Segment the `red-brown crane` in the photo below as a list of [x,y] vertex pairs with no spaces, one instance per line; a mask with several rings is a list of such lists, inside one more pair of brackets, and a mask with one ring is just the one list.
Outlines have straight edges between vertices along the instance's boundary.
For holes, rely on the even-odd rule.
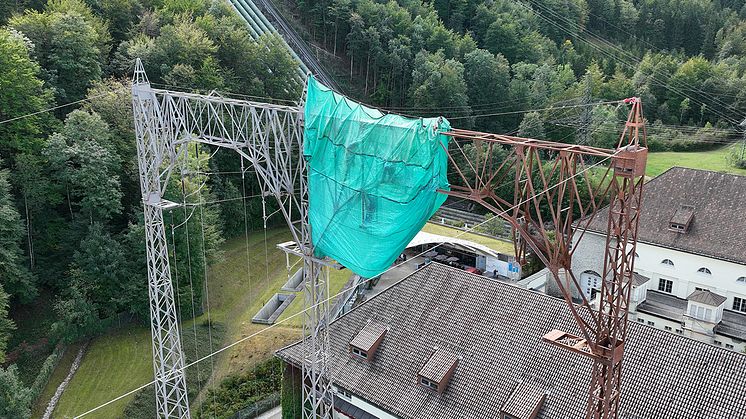
[[[446,151],[461,180],[445,194],[475,202],[503,218],[512,226],[517,260],[525,261],[527,247],[551,272],[580,330],[580,336],[557,330],[550,331],[542,338],[547,342],[591,358],[593,362],[587,405],[587,419],[617,419],[621,385],[621,369],[626,338],[628,313],[647,154],[645,125],[640,98],[631,98],[624,101],[632,106],[616,150],[573,144],[568,144],[456,129],[446,133],[453,138]],[[571,268],[572,255],[591,223],[608,202],[608,207],[604,264],[598,307],[594,308],[585,296]],[[511,185],[514,190],[513,203],[500,197],[496,189]],[[508,154],[499,162],[494,157],[499,152]],[[576,304],[573,300],[573,289],[581,301]],[[464,147],[470,141],[474,147]]]

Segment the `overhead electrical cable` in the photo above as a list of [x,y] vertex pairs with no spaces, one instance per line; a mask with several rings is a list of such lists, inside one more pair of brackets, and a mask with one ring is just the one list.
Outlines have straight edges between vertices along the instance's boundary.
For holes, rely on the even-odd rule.
[[[495,218],[505,214],[527,203],[585,173],[611,159],[613,155],[604,158],[593,164],[586,167],[563,180],[558,182],[502,211],[467,229],[462,230],[461,232],[452,237],[457,238],[474,231],[477,228],[489,222]],[[225,351],[262,333],[279,326],[295,318],[304,314],[304,313],[330,301],[334,298],[344,294],[344,290],[298,312],[276,322],[238,340],[230,344],[184,366],[185,369]],[[119,396],[73,417],[76,419],[83,417],[113,403],[137,392],[157,382],[153,380]],[[390,271],[407,263],[411,263],[415,258],[421,256],[430,251],[441,246],[444,242],[440,242],[405,261],[395,264],[380,274],[380,276]],[[362,285],[372,280],[372,277],[360,283]]]

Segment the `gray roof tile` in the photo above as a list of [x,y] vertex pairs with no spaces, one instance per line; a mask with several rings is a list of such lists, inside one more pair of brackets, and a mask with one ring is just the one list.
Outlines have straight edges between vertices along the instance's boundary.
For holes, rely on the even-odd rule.
[[354,346],[365,351],[370,351],[373,346],[386,331],[386,326],[375,322],[370,322],[365,325],[355,337],[350,341],[350,345]]
[[[678,250],[742,264],[746,264],[746,229],[744,225],[744,212],[746,208],[746,176],[677,167],[673,167],[645,184],[642,209],[638,232],[638,241]],[[683,234],[669,230],[671,218],[685,205],[694,206],[693,219],[687,233]],[[605,232],[607,227],[608,207],[604,207],[595,217],[588,228],[593,231]]]
[[[558,329],[580,334],[564,301],[438,264],[430,264],[331,323],[330,332],[331,369],[335,384],[402,418],[496,418],[518,384],[529,379],[541,383],[548,392],[538,416],[544,419],[575,419],[583,417],[591,369],[590,360],[541,341],[541,337],[550,330]],[[646,418],[707,419],[724,418],[743,419],[746,406],[746,355],[740,354],[636,323],[629,323],[619,419]],[[422,349],[436,346],[457,350],[461,358],[446,390],[441,394],[423,388],[417,381],[417,374],[432,353]],[[383,318],[391,327],[371,363],[357,362],[348,355],[348,342],[371,318]],[[295,344],[278,351],[279,356],[298,365],[302,356],[301,345]]]

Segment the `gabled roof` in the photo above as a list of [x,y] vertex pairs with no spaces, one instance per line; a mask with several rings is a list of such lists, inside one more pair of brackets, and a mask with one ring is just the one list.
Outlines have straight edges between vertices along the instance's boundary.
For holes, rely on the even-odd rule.
[[502,412],[518,419],[533,419],[535,413],[541,406],[546,396],[547,392],[543,385],[533,380],[526,380],[520,382],[513,391],[502,408]]
[[[746,265],[746,226],[744,226],[744,210],[746,206],[746,176],[677,167],[673,167],[645,184],[643,192],[642,209],[638,232],[638,241],[695,254],[706,256]],[[677,233],[669,229],[672,216],[681,208],[688,205],[694,206],[693,219],[686,234]],[[589,230],[605,233],[607,227],[608,207],[604,207],[590,224]]]
[[[543,335],[554,329],[580,334],[564,301],[433,262],[339,318],[330,325],[330,367],[334,374],[334,384],[401,418],[499,418],[501,410],[519,383],[529,378],[541,380],[547,389],[547,396],[537,417],[542,419],[583,418],[592,364],[590,360],[541,341]],[[741,418],[746,408],[746,355],[737,353],[636,323],[630,323],[624,361],[623,390],[619,417],[696,419]],[[415,377],[432,353],[422,348],[449,347],[462,357],[444,394],[430,391],[418,384]],[[378,350],[376,363],[358,363],[348,355],[348,342],[372,318],[382,318],[391,327]],[[302,345],[295,344],[279,351],[278,356],[298,366],[302,358]]]
[[727,299],[726,297],[712,292],[708,290],[696,290],[687,297],[688,300],[703,304],[717,307],[724,303]]
[[418,375],[437,383],[441,383],[451,369],[458,361],[458,356],[455,354],[443,348],[440,348],[435,350],[419,372]]
[[350,342],[351,345],[365,351],[370,351],[373,347],[385,333],[387,329],[385,326],[376,322],[370,322],[366,324]]

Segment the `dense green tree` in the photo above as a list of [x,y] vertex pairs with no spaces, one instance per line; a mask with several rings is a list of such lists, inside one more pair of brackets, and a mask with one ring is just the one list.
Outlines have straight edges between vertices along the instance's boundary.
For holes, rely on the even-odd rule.
[[83,98],[91,82],[101,79],[103,59],[108,55],[109,36],[106,26],[101,20],[95,17],[87,6],[79,0],[50,0],[44,12],[30,11],[11,19],[10,25],[28,37],[35,45],[32,56],[39,62],[44,70],[44,77],[55,89],[55,94],[60,101],[75,101]]
[[23,253],[19,244],[25,239],[25,227],[17,210],[14,205],[10,189],[9,174],[8,170],[0,170],[0,277],[5,291],[15,298],[23,302],[29,302],[36,294],[35,278],[30,273]]
[[522,137],[541,139],[545,138],[545,133],[543,120],[541,116],[538,112],[530,112],[525,114],[518,130],[518,135]]
[[45,125],[51,121],[47,114],[38,114],[18,119],[14,119],[43,110],[49,105],[52,99],[51,93],[39,78],[40,68],[30,57],[30,53],[34,48],[33,44],[19,32],[6,29],[0,29],[0,120],[9,121],[0,125],[0,153],[7,159],[6,163],[12,163],[16,153],[38,151],[42,144],[45,131]]
[[5,363],[7,344],[12,332],[15,328],[15,324],[9,317],[9,301],[10,297],[4,290],[2,284],[0,284],[0,364]]
[[62,294],[54,306],[56,320],[52,326],[52,335],[56,338],[71,343],[93,335],[101,331],[103,327],[96,305],[86,294],[85,284],[81,284],[80,272],[72,270],[67,273],[69,284],[62,290]]
[[18,376],[17,368],[14,364],[4,369],[0,366],[0,418],[4,419],[25,418],[30,416],[33,397],[31,390],[25,387]]
[[[496,56],[488,51],[481,49],[477,49],[467,54],[464,58],[464,75],[470,104],[476,110],[493,106],[497,103],[506,101],[510,78],[510,69],[508,61],[501,55]],[[495,131],[500,131],[502,127],[498,118],[482,118],[477,123],[480,128]]]
[[453,108],[461,110],[468,116],[470,109],[466,83],[464,79],[464,66],[459,62],[453,59],[446,59],[442,52],[430,53],[422,51],[416,56],[412,72],[412,84],[409,94],[411,105],[421,109],[435,108],[434,109]]

